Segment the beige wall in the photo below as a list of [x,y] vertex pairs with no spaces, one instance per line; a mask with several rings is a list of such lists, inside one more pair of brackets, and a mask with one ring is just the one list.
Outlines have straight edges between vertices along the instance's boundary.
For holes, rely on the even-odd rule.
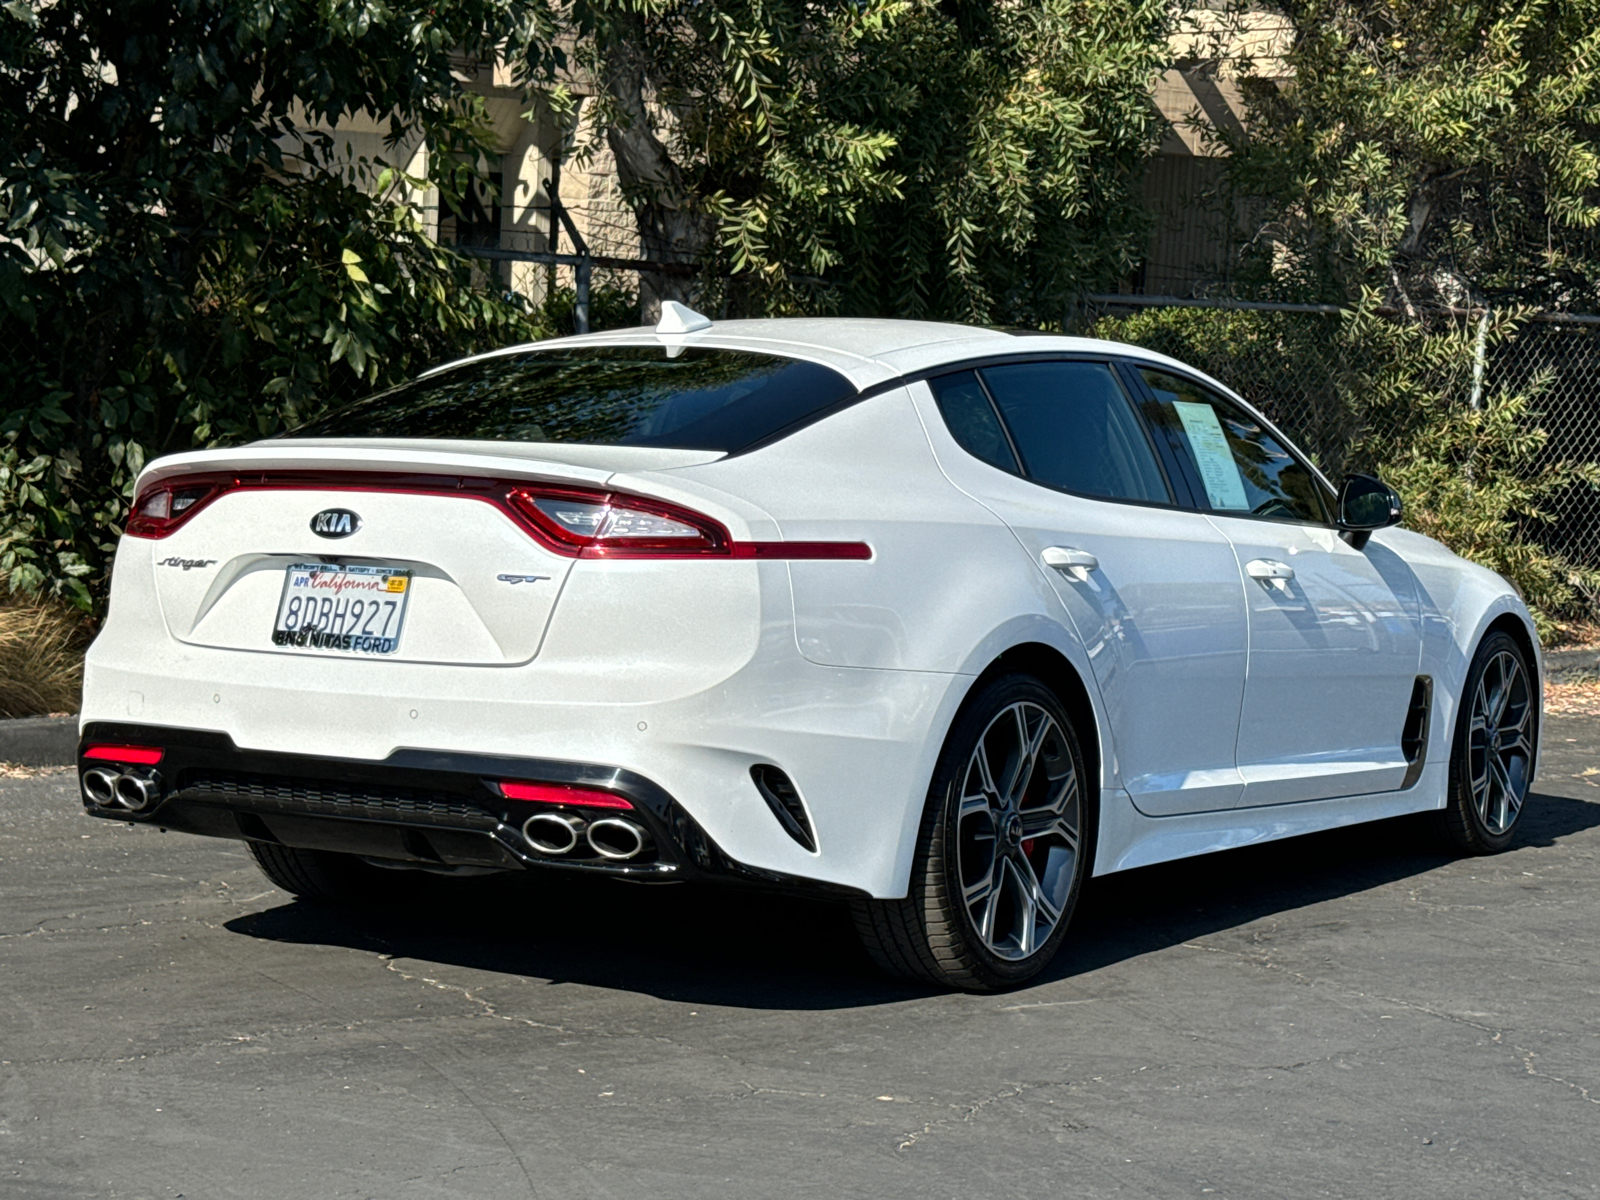
[[1245,135],[1245,107],[1232,63],[1235,56],[1248,55],[1258,76],[1280,79],[1287,72],[1282,59],[1292,34],[1288,21],[1276,12],[1262,11],[1224,17],[1208,10],[1195,10],[1169,44],[1176,65],[1159,76],[1151,97],[1167,124],[1159,151],[1148,167],[1143,192],[1154,222],[1141,282],[1144,293],[1190,297],[1227,280],[1229,226],[1239,215],[1220,189],[1223,179],[1219,133],[1235,137]]

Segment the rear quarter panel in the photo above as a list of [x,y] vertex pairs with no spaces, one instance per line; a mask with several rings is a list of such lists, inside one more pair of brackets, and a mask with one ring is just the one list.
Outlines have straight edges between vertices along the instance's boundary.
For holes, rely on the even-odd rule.
[[774,517],[785,540],[866,541],[873,549],[871,561],[796,561],[789,564],[797,645],[803,657],[819,665],[958,673],[974,671],[973,653],[994,631],[1023,615],[1050,619],[1051,606],[1013,535],[993,514],[950,485],[938,468],[906,389],[898,388],[864,401],[762,449],[714,463],[665,473],[679,480],[707,483],[754,503]]

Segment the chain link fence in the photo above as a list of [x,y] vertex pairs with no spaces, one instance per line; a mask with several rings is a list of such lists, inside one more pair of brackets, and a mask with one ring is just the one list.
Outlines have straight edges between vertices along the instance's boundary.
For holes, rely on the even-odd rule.
[[[1347,472],[1374,469],[1366,449],[1375,438],[1395,431],[1376,424],[1389,418],[1382,406],[1363,403],[1378,349],[1350,341],[1344,324],[1351,314],[1335,306],[1271,304],[1219,299],[1199,301],[1136,295],[1088,296],[1071,322],[1074,332],[1127,342],[1176,357],[1220,380],[1261,409],[1335,480]],[[1520,324],[1510,336],[1472,337],[1487,326],[1480,311],[1453,315],[1463,336],[1475,340],[1474,352],[1428,363],[1423,373],[1428,393],[1448,403],[1480,404],[1504,394],[1531,393],[1539,424],[1549,434],[1544,460],[1600,463],[1600,318],[1541,313]],[[1600,491],[1576,484],[1553,498],[1554,524],[1529,527],[1530,537],[1577,564],[1600,569]]]

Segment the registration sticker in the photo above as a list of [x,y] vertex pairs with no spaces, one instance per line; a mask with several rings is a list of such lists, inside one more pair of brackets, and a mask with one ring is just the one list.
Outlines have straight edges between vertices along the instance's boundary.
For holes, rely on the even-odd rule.
[[367,655],[385,655],[396,653],[410,595],[411,571],[390,566],[339,565],[295,563],[286,568],[285,580],[271,639],[275,646]]

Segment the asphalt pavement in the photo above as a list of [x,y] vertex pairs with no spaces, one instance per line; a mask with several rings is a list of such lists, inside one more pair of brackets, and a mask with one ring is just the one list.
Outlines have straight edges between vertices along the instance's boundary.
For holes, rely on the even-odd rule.
[[264,882],[239,844],[119,826],[81,816],[71,775],[0,780],[0,1196],[21,1198],[806,1197],[1562,1197],[1600,1194],[1600,719],[1550,718],[1543,775],[1512,851],[1489,859],[1445,858],[1414,820],[1393,822],[1112,876],[1089,887],[1067,948],[1042,982],[1003,996],[935,994],[881,980],[856,946],[844,912],[828,905],[726,890],[529,880],[431,881],[394,912],[350,918],[293,901]]

